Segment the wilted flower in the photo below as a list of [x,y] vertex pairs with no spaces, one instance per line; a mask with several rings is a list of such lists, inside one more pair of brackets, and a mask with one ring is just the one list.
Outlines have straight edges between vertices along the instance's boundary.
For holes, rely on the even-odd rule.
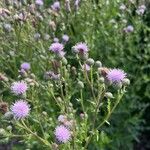
[[9,80],[4,74],[0,73],[0,81],[6,81],[7,82]]
[[46,72],[44,76],[46,80],[47,79],[58,80],[60,78],[60,74],[56,74],[52,71],[47,71],[49,72]]
[[21,64],[21,69],[25,69],[23,70],[28,71],[30,68],[30,64],[27,62],[25,62]]
[[67,11],[70,12],[71,11],[70,4],[70,0],[65,0],[65,6]]
[[15,94],[17,95],[24,94],[26,92],[27,88],[28,88],[26,83],[23,81],[20,81],[12,83],[11,87],[11,91]]
[[126,73],[122,70],[118,69],[113,69],[109,70],[106,77],[107,77],[108,81],[110,81],[112,83],[118,83],[122,82],[125,77],[126,77]]
[[57,11],[61,10],[60,9],[60,3],[61,2],[58,1],[54,2],[51,6],[52,10]]
[[71,133],[69,129],[62,125],[58,126],[57,126],[55,130],[55,133],[54,133],[56,137],[56,139],[60,142],[64,143],[68,142],[71,138]]
[[88,48],[86,44],[87,43],[81,43],[83,42],[79,43],[77,43],[74,47],[73,45],[73,50],[75,53],[79,53],[83,54],[88,52]]
[[4,115],[8,110],[8,103],[4,102],[1,102],[0,105],[0,113],[1,111]]
[[29,115],[30,107],[28,103],[26,101],[22,100],[20,100],[16,101],[11,107],[11,110],[13,114],[16,119],[22,119],[28,116]]
[[137,14],[139,15],[143,15],[146,9],[146,6],[145,5],[141,5],[141,7],[140,5],[136,11]]
[[83,70],[90,71],[90,66],[88,64],[84,64],[82,67]]

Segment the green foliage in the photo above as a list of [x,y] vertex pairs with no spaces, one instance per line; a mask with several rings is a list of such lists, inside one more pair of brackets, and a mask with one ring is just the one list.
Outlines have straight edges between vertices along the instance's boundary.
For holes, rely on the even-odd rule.
[[[61,91],[62,83],[52,82],[51,81],[45,82],[43,79],[43,73],[54,67],[51,61],[55,58],[49,53],[47,53],[49,47],[55,37],[61,38],[63,34],[68,34],[71,40],[65,45],[65,49],[67,52],[67,59],[70,65],[76,67],[78,72],[78,80],[83,81],[85,87],[82,91],[78,91],[76,76],[70,75],[66,70],[70,67],[64,65],[61,71],[66,78],[68,90],[70,94],[68,94],[66,103],[71,102],[75,108],[71,108],[72,110],[76,109],[76,115],[81,113],[83,109],[82,103],[85,98],[84,105],[88,112],[94,113],[94,109],[96,105],[95,101],[91,100],[90,88],[85,80],[83,80],[83,77],[78,60],[75,60],[70,48],[79,42],[86,42],[90,50],[89,55],[95,60],[99,60],[109,67],[121,68],[128,73],[128,77],[131,81],[131,85],[127,89],[125,96],[113,114],[110,120],[105,120],[104,125],[102,128],[94,130],[93,139],[89,144],[88,150],[114,150],[118,149],[127,150],[127,149],[132,150],[135,142],[139,143],[140,141],[139,136],[143,129],[146,123],[144,119],[145,111],[149,109],[150,89],[149,85],[150,83],[150,26],[149,21],[150,11],[147,9],[145,14],[141,16],[137,15],[136,11],[140,3],[131,4],[131,2],[122,0],[113,0],[109,1],[103,0],[84,0],[79,4],[79,8],[76,12],[72,0],[71,3],[71,12],[66,12],[64,1],[61,1],[61,9],[59,13],[53,13],[48,9],[53,1],[51,0],[47,0],[44,7],[36,13],[28,16],[27,21],[19,21],[14,19],[13,16],[23,10],[28,11],[28,6],[21,6],[21,8],[12,8],[7,6],[1,2],[1,7],[11,11],[11,15],[7,18],[1,18],[2,22],[0,24],[0,39],[1,43],[0,54],[0,72],[9,78],[8,85],[4,82],[0,83],[1,88],[0,90],[1,98],[11,104],[14,98],[18,98],[10,94],[9,87],[12,82],[22,78],[18,78],[18,69],[23,61],[31,62],[32,73],[36,74],[32,81],[38,85],[31,88],[27,93],[32,107],[36,111],[41,113],[32,114],[33,118],[29,118],[27,122],[33,124],[32,129],[47,140],[50,141],[53,137],[53,132],[57,122],[55,117],[64,112],[66,108],[63,105],[61,100],[60,106],[54,103],[54,96],[58,97]],[[91,125],[88,126],[88,119],[93,119],[93,115],[87,117],[84,121],[77,120],[78,123],[82,123],[78,126],[77,141],[78,149],[81,149],[90,133]],[[100,122],[95,122],[98,126],[105,119],[105,115],[110,113],[112,108],[116,102],[115,99],[107,99],[97,112],[97,118]],[[25,148],[36,149],[41,149],[41,145],[29,134],[30,136],[24,140]],[[129,25],[133,25],[134,29],[133,33],[126,33],[122,30]],[[6,32],[3,27],[5,23],[10,23],[12,26],[12,32]],[[119,8],[122,3],[126,4],[127,10],[120,10]],[[41,37],[38,41],[34,37],[35,33],[40,33]],[[62,144],[61,149],[72,149],[68,143],[68,147]],[[50,40],[44,40],[45,34],[50,34]],[[96,79],[96,74],[93,73],[95,86],[97,83]],[[8,142],[8,137],[1,142]],[[5,122],[0,128],[6,126]],[[150,3],[145,5],[149,8]],[[19,133],[24,134],[20,129]],[[116,92],[113,88],[111,92]],[[101,111],[102,107],[106,111]],[[54,20],[54,26],[51,24]],[[54,87],[50,87],[53,83]],[[44,90],[48,88],[48,92]],[[43,111],[47,113],[46,116]]]

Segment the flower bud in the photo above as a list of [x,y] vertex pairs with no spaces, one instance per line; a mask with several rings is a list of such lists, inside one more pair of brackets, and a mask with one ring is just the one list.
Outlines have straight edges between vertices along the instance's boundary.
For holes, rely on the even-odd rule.
[[105,97],[110,99],[114,98],[112,94],[113,93],[107,92],[105,93]]
[[63,102],[62,101],[61,97],[57,97],[57,101],[59,102]]
[[122,82],[119,82],[114,85],[116,89],[121,89],[122,87]]
[[9,131],[12,131],[12,126],[10,125],[8,126],[7,127],[6,129]]
[[86,61],[86,65],[87,64],[90,66],[94,65],[94,60],[92,58],[88,58]]
[[34,35],[34,39],[37,40],[39,40],[41,36],[39,33],[35,33]]
[[96,61],[95,64],[95,66],[99,68],[100,67],[102,67],[102,63],[100,61]]
[[44,40],[47,40],[45,41],[49,40],[50,36],[49,34],[45,34],[44,36]]
[[130,85],[130,80],[126,78],[124,78],[122,82],[123,84],[123,85],[127,86]]
[[100,77],[99,80],[100,83],[104,83],[105,81],[104,77]]
[[68,63],[66,58],[64,56],[62,59],[62,63],[65,65],[67,65],[67,63]]
[[77,86],[79,89],[83,89],[84,87],[84,83],[82,81],[78,81]]
[[10,32],[12,29],[11,24],[4,24],[4,30],[8,32]]
[[58,145],[56,143],[52,143],[52,150],[58,150]]
[[44,111],[41,113],[45,116],[47,116],[47,112],[45,111]]
[[6,135],[6,131],[2,128],[0,128],[0,136],[2,136]]
[[5,113],[3,117],[4,119],[8,120],[12,120],[13,119],[13,115],[12,112],[9,111]]

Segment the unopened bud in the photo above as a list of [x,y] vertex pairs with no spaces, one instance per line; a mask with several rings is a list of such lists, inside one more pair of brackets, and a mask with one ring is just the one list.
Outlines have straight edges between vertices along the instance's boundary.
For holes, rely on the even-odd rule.
[[105,81],[104,77],[100,77],[99,80],[100,83],[104,83]]
[[126,78],[124,79],[123,79],[122,83],[124,83],[122,84],[126,86],[130,85],[130,80]]
[[0,128],[0,135],[2,136],[6,135],[6,131],[2,128]]
[[94,65],[94,60],[92,58],[88,58],[86,61],[86,65],[87,64],[91,66]]
[[65,65],[67,65],[67,63],[68,63],[66,58],[64,56],[62,59],[62,63]]
[[112,94],[113,93],[107,92],[106,91],[105,96],[106,98],[110,98],[110,99],[114,98]]
[[119,82],[114,85],[116,89],[121,89],[122,87],[122,82]]
[[102,63],[100,61],[96,61],[95,64],[96,67],[102,67]]
[[84,83],[82,81],[78,81],[77,86],[79,89],[83,89],[84,87]]
[[12,120],[13,119],[13,115],[12,112],[8,111],[10,112],[6,112],[3,117],[4,119],[8,120]]
[[12,126],[10,125],[8,126],[7,127],[6,129],[9,131],[12,131]]

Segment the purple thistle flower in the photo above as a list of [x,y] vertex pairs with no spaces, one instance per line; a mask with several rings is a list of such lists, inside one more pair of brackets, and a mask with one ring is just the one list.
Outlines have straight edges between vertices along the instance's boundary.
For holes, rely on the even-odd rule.
[[108,71],[107,76],[106,76],[108,80],[112,83],[118,83],[122,82],[122,81],[126,76],[126,74],[123,70],[119,69],[112,69]]
[[143,15],[146,9],[146,6],[145,5],[141,5],[141,7],[140,5],[136,11],[137,14],[139,15]]
[[60,9],[60,3],[61,2],[58,1],[54,2],[51,6],[52,10],[57,11],[61,10]]
[[36,0],[35,3],[37,5],[42,6],[44,4],[43,1],[44,0]]
[[125,33],[129,33],[134,31],[134,27],[132,25],[128,25],[127,27],[123,29]]
[[27,88],[28,88],[26,83],[23,81],[20,81],[12,83],[11,87],[11,91],[15,94],[17,95],[24,94],[26,92]]
[[75,4],[75,10],[77,11],[79,7],[80,0],[75,0],[74,6]]
[[26,71],[30,69],[30,64],[27,62],[25,62],[21,64],[21,69],[27,70]]
[[51,44],[51,46],[49,48],[49,50],[55,53],[58,53],[63,50],[64,47],[63,44],[59,43],[55,43]]
[[59,39],[57,38],[55,38],[53,39],[54,43],[58,43],[59,41]]
[[29,115],[30,107],[28,103],[26,101],[22,100],[20,100],[16,101],[11,107],[11,110],[13,114],[16,119],[22,119],[28,116]]
[[62,38],[64,42],[68,42],[69,40],[69,36],[67,35],[63,35]]
[[54,133],[56,137],[56,139],[60,142],[64,143],[68,142],[71,138],[71,133],[69,129],[62,125],[58,126],[57,126],[55,130],[55,133]]
[[77,43],[74,47],[73,45],[73,50],[75,53],[79,53],[83,54],[88,52],[88,48],[86,44],[87,43],[81,43],[83,42],[79,43]]

